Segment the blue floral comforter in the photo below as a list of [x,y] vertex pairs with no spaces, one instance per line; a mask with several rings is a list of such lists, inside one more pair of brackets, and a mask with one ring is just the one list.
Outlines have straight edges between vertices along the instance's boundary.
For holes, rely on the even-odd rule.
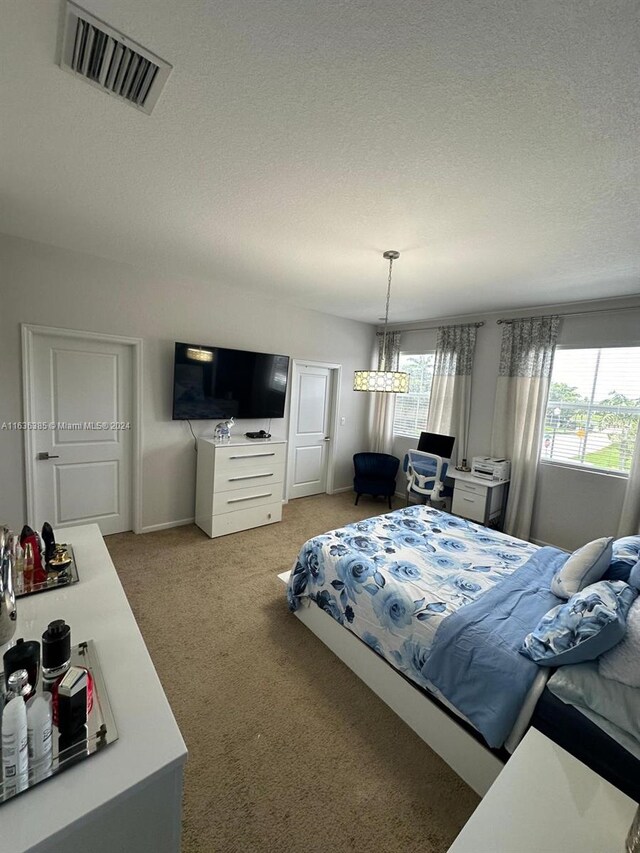
[[437,630],[447,617],[480,598],[524,564],[540,549],[536,546],[426,506],[413,506],[349,525],[313,538],[303,545],[290,576],[287,593],[290,609],[294,611],[309,599],[355,634],[395,667],[422,687],[432,686],[424,674]]

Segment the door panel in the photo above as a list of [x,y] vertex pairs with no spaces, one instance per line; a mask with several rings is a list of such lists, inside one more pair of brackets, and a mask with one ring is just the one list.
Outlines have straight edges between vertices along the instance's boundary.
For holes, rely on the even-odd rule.
[[36,517],[27,521],[38,529],[46,519],[55,527],[96,522],[104,535],[129,530],[132,526],[132,430],[133,348],[125,344],[38,332],[33,335],[31,375],[29,381],[34,421],[49,426],[34,432],[33,490]]
[[292,412],[291,422],[294,428],[290,437],[292,444],[292,464],[289,479],[288,498],[295,498],[326,492],[327,482],[328,442],[332,439],[329,432],[331,420],[332,380],[333,372],[328,368],[307,365],[297,366],[297,411]]
[[84,523],[87,517],[94,519],[111,517],[119,514],[119,464],[117,460],[112,461],[69,464],[54,464],[55,490],[56,505],[55,514],[57,524]]
[[[117,394],[118,384],[118,355],[112,354],[56,349],[52,349],[51,399],[53,408],[51,420],[60,423],[80,424],[88,420],[99,422],[117,422],[118,404]],[[97,431],[78,429],[55,429],[54,444],[90,442],[105,442],[117,440],[113,435],[101,435]],[[86,417],[87,410],[91,412],[91,418]],[[84,389],[80,395],[77,389]]]

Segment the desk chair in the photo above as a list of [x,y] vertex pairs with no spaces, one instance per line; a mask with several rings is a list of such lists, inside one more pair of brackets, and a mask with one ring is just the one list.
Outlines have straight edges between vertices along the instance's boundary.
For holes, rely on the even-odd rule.
[[451,494],[451,489],[447,489],[444,484],[449,462],[438,455],[417,450],[408,450],[406,458],[407,490],[407,506],[412,494],[425,497],[425,504],[433,501],[444,502],[444,498]]

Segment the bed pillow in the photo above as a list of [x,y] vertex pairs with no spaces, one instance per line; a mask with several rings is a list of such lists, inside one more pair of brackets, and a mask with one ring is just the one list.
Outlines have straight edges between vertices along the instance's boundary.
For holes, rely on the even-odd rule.
[[563,702],[591,711],[633,737],[636,741],[640,743],[640,692],[627,685],[602,676],[599,672],[599,662],[592,661],[572,666],[563,667],[557,670],[549,680],[546,687]]
[[575,594],[566,602],[553,608],[544,615],[534,630],[524,640],[521,653],[542,666],[558,666],[592,660],[615,646],[624,637],[627,614],[638,592],[623,581],[600,581]]
[[611,563],[613,537],[603,537],[592,541],[573,552],[561,568],[554,576],[551,582],[551,590],[558,598],[569,599],[579,591],[601,579]]
[[632,605],[627,616],[627,625],[625,634],[621,642],[609,651],[601,656],[598,662],[599,673],[607,679],[614,680],[630,687],[640,688],[640,599],[636,599]]
[[612,559],[608,568],[602,579],[613,580],[623,580],[629,583],[629,577],[631,570],[640,558],[640,535],[621,537],[613,542],[612,551]]

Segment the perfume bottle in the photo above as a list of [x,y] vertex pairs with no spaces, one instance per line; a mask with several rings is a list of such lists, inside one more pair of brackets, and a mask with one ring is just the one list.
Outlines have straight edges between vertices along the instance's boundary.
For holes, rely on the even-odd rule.
[[16,548],[15,571],[15,582],[14,586],[16,594],[22,594],[24,591],[24,551],[18,542]]
[[2,759],[4,790],[4,795],[20,792],[28,786],[28,749],[27,714],[24,695],[30,692],[31,688],[28,682],[28,672],[23,669],[12,673],[9,678],[9,692],[7,696],[7,702],[2,713]]
[[30,591],[34,580],[34,556],[33,547],[31,542],[25,542],[23,570],[24,588],[25,591]]
[[43,685],[47,690],[66,673],[70,666],[71,648],[71,639],[70,628],[63,619],[51,621],[42,636],[42,667]]

